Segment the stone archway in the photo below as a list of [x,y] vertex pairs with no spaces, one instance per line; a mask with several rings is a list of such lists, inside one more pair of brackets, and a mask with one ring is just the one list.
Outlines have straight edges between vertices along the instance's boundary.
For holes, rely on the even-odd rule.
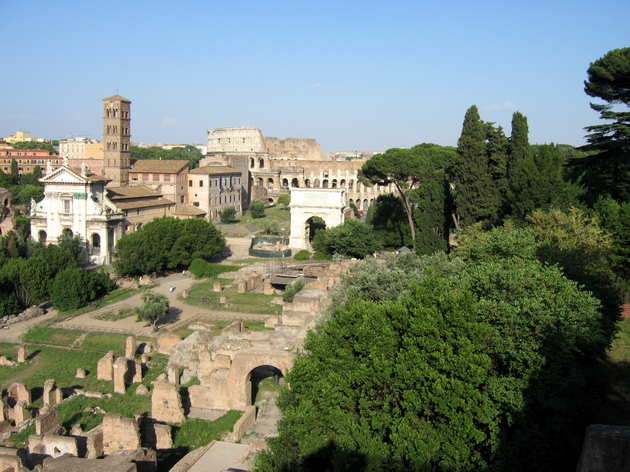
[[199,379],[201,384],[189,388],[189,394],[191,406],[204,408],[244,410],[252,404],[252,393],[251,374],[254,369],[263,366],[269,366],[279,370],[283,377],[292,365],[295,354],[287,351],[263,350],[246,350],[235,353],[233,358],[227,355],[216,354],[214,357],[207,351],[200,353]]
[[319,217],[324,221],[326,228],[334,227],[343,223],[343,216],[346,205],[347,194],[345,189],[335,189],[304,188],[302,189],[291,189],[291,217],[290,248],[298,250],[310,248],[309,238],[307,235],[308,220],[314,217]]

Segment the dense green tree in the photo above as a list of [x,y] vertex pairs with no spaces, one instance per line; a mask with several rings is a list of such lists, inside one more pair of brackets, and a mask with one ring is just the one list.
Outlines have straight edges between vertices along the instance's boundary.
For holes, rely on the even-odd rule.
[[403,149],[393,148],[382,154],[377,154],[367,161],[359,171],[359,179],[367,185],[374,184],[382,186],[393,184],[404,205],[411,236],[411,246],[415,249],[416,231],[413,216],[413,206],[411,201],[412,191],[419,186],[431,181],[432,175],[439,167],[443,169],[449,166],[454,158],[454,148],[427,143],[414,146],[410,149]]
[[202,156],[201,151],[196,147],[191,145],[187,145],[183,147],[175,147],[171,149],[165,149],[158,146],[142,147],[134,146],[132,145],[130,149],[130,157],[132,161],[144,159],[153,159],[157,160],[161,159],[168,160],[188,160],[190,170],[197,167]]
[[565,179],[564,171],[565,155],[561,148],[553,143],[549,145],[538,145],[533,147],[527,157],[522,158],[511,172],[510,185],[510,190],[508,195],[510,214],[516,218],[523,219],[534,210],[547,210],[553,208],[563,210],[579,204],[578,198],[582,191],[580,186]]
[[144,226],[142,230],[124,236],[117,242],[113,265],[120,275],[141,275],[184,267],[188,267],[192,261],[197,258],[209,259],[221,253],[225,244],[225,240],[219,231],[210,223],[200,219],[190,219],[182,220],[170,217],[156,218]]
[[151,291],[146,291],[141,296],[143,303],[138,309],[137,320],[140,321],[147,321],[155,329],[157,322],[169,312],[169,300],[165,295],[156,293]]
[[314,250],[318,253],[330,256],[337,255],[362,259],[382,249],[380,241],[377,241],[372,231],[371,227],[356,220],[351,219],[345,221],[343,224],[332,228],[317,231],[311,243]]
[[[26,173],[21,176],[21,185],[31,185],[36,186],[43,187],[43,184],[38,180],[43,177],[43,174],[40,166],[36,165],[34,168],[32,173]],[[43,193],[42,196],[43,199]]]
[[284,193],[280,195],[279,195],[277,200],[277,204],[282,205],[286,210],[289,205],[291,200],[291,196],[290,193]]
[[507,175],[509,144],[509,139],[505,136],[502,126],[495,127],[493,122],[485,122],[486,132],[486,150],[488,158],[489,171],[492,184],[498,199],[500,206],[498,213],[499,218],[505,215],[505,204],[509,187],[509,183]]
[[[573,160],[572,164],[588,175],[585,180],[596,194],[610,194],[615,200],[630,201],[630,192],[628,188],[630,177],[630,112],[628,108],[630,104],[630,48],[622,48],[609,51],[602,57],[591,63],[587,71],[588,79],[584,82],[586,95],[601,99],[606,103],[591,103],[591,108],[600,113],[600,118],[608,123],[586,127],[587,134],[586,139],[588,144],[580,148],[590,154],[585,158]],[[621,105],[621,110],[614,108]]]
[[263,201],[261,200],[255,199],[250,202],[249,209],[250,213],[253,218],[261,218],[265,217],[265,205]]
[[88,271],[81,268],[69,268],[61,271],[56,275],[52,283],[50,293],[51,300],[54,306],[60,311],[65,311],[80,308],[99,297],[104,295],[115,288],[115,284],[104,271]]
[[218,212],[221,222],[225,224],[232,223],[236,218],[236,210],[234,206],[229,206]]
[[53,147],[53,143],[49,143],[32,141],[19,141],[12,144],[13,149],[41,149],[49,151],[49,155],[58,154]]
[[527,119],[524,115],[519,112],[515,112],[513,115],[511,124],[512,128],[509,144],[509,148],[507,166],[507,175],[509,180],[512,180],[514,173],[521,163],[531,157],[531,147],[529,141],[529,131]]
[[479,322],[474,298],[465,290],[455,290],[434,278],[429,278],[421,285],[412,285],[408,294],[397,301],[354,300],[341,309],[315,332],[309,332],[305,346],[305,354],[297,357],[287,379],[292,388],[281,391],[278,403],[284,414],[278,424],[279,436],[269,441],[270,452],[261,454],[257,461],[258,471],[396,471],[479,470],[484,468],[488,450],[496,443],[497,416],[486,392],[491,366],[490,358],[484,353],[488,327]]
[[403,246],[411,246],[411,238],[410,229],[403,202],[401,198],[392,194],[382,194],[377,197],[375,204],[371,206],[372,212],[366,222],[372,226],[375,237],[379,239],[385,248],[397,249]]
[[467,111],[464,119],[462,133],[458,141],[457,158],[452,169],[455,188],[454,202],[455,206],[454,222],[457,228],[464,227],[477,222],[493,223],[497,220],[500,206],[499,196],[492,184],[486,145],[487,132],[486,126],[480,117],[477,107],[473,105]]
[[75,259],[79,265],[85,265],[87,260],[87,253],[83,239],[77,235],[72,235],[68,232],[63,232],[58,238],[57,245],[63,249],[67,249],[72,255]]
[[535,259],[507,258],[498,257],[492,260],[470,262],[462,275],[462,283],[476,294],[482,319],[491,327],[492,333],[487,340],[487,354],[493,359],[493,377],[488,384],[488,392],[500,414],[502,444],[497,455],[497,470],[575,470],[575,463],[581,447],[584,428],[593,421],[596,408],[602,402],[604,392],[592,374],[597,371],[599,359],[611,339],[602,328],[599,301],[563,275],[559,267],[547,265]]
[[596,212],[602,228],[606,230],[611,236],[611,251],[609,255],[611,263],[611,267],[614,272],[616,277],[615,284],[619,287],[622,292],[625,304],[630,300],[630,202],[624,202],[620,203],[616,201],[609,196],[600,196],[594,206],[594,211]]
[[19,184],[19,179],[20,179],[17,162],[14,158],[11,159],[10,170],[10,175],[11,179],[10,181],[12,185],[16,185]]

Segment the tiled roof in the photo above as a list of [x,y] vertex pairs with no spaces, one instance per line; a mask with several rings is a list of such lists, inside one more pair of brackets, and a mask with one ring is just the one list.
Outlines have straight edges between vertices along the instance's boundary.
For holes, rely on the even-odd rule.
[[131,101],[117,94],[110,97],[104,98],[103,101],[123,101],[131,103]]
[[241,172],[229,166],[208,166],[204,167],[198,168],[189,171],[189,174],[205,174],[209,175],[226,174],[241,174]]
[[190,162],[187,160],[157,160],[141,159],[136,162],[130,172],[158,173],[167,174],[179,173]]
[[124,210],[155,207],[158,206],[175,205],[175,202],[169,199],[164,198],[160,197],[161,198],[149,199],[145,199],[136,201],[126,202],[114,202],[117,208]]
[[156,193],[151,189],[145,186],[140,185],[134,186],[116,187],[108,187],[107,189],[109,193],[108,197],[112,200],[131,198],[156,197],[161,195],[160,193]]
[[201,216],[207,213],[192,205],[188,204],[184,204],[173,214],[180,216]]

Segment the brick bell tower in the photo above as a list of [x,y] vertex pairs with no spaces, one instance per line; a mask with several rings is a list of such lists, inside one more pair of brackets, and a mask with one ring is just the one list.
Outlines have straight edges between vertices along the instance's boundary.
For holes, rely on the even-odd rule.
[[130,109],[131,101],[119,95],[115,95],[103,99],[104,104],[103,125],[103,169],[105,176],[113,180],[107,186],[114,187],[125,186],[129,183],[130,160],[130,146],[131,142],[130,123]]

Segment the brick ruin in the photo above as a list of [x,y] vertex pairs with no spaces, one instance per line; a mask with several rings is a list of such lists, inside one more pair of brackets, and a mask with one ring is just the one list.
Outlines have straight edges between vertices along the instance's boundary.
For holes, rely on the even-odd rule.
[[[16,383],[8,387],[6,404],[0,404],[0,435],[9,428],[24,427],[34,424],[36,434],[30,436],[25,451],[0,447],[0,469],[29,470],[37,466],[43,472],[57,471],[70,472],[77,470],[122,472],[139,470],[154,471],[157,463],[156,451],[168,451],[174,445],[170,425],[184,422],[186,418],[179,387],[196,375],[201,383],[188,388],[190,407],[201,409],[240,410],[245,412],[235,426],[229,440],[238,441],[256,422],[256,407],[252,405],[252,371],[261,366],[273,366],[283,373],[291,367],[296,351],[301,348],[308,329],[314,325],[315,318],[330,302],[330,293],[339,279],[340,272],[347,269],[348,263],[331,264],[327,267],[304,267],[304,274],[313,280],[295,296],[293,303],[284,303],[282,315],[266,317],[265,324],[274,331],[251,332],[245,328],[242,320],[236,320],[215,337],[210,334],[213,328],[200,319],[189,326],[196,331],[183,340],[175,333],[162,329],[157,336],[157,351],[170,355],[166,371],[149,389],[144,388],[151,397],[150,418],[128,418],[112,413],[104,414],[101,425],[84,433],[77,424],[68,435],[61,426],[55,405],[64,400],[64,391],[50,378],[43,386],[43,409],[30,411],[31,394],[24,384]],[[142,366],[148,362],[150,349],[139,349],[135,338],[129,337],[125,345],[125,356],[116,358],[113,352],[109,352],[97,362],[96,379],[113,382],[114,395],[124,394],[131,383],[142,381]],[[251,273],[236,283],[243,283],[246,290],[262,290],[268,281],[258,274]],[[78,394],[98,398],[112,395],[69,388],[65,396]]]

